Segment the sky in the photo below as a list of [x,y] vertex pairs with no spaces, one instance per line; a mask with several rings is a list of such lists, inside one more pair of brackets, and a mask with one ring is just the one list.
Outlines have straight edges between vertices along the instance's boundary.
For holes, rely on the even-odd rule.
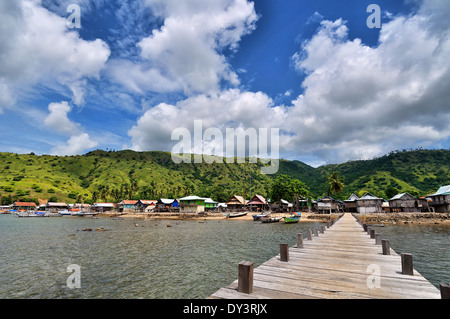
[[[195,134],[195,123],[201,120],[203,131],[209,128],[218,129],[225,136],[228,128],[279,130],[279,157],[302,161],[313,166],[377,157],[399,149],[450,148],[450,0],[318,0],[129,0],[1,0],[0,7],[0,151],[7,152],[64,155],[76,155],[99,149],[150,151],[172,151],[177,141],[171,134],[181,127]],[[205,139],[191,151],[220,155],[217,151],[223,148],[216,137]],[[375,12],[367,9],[373,3],[380,8],[380,27],[371,28],[366,21],[373,21]],[[78,21],[73,14],[73,3],[80,8]]]

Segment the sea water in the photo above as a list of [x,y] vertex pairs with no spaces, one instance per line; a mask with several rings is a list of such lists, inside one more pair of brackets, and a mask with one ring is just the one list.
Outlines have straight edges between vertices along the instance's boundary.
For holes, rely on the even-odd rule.
[[[13,215],[0,215],[0,298],[116,298],[189,299],[206,298],[220,288],[229,284],[237,278],[237,264],[242,261],[252,261],[257,266],[279,253],[279,243],[294,245],[297,233],[303,233],[305,238],[307,230],[320,224],[311,222],[292,224],[277,223],[265,224],[259,222],[231,220],[208,220],[204,222],[189,220],[164,220],[136,219],[114,220],[109,218],[61,217],[18,218]],[[450,265],[449,242],[450,227],[435,225],[421,226],[388,226],[377,229],[384,239],[389,239],[391,246],[397,253],[406,252],[414,254],[414,268],[436,286],[441,282],[450,281],[448,269]],[[73,285],[72,279],[78,280],[79,288]]]

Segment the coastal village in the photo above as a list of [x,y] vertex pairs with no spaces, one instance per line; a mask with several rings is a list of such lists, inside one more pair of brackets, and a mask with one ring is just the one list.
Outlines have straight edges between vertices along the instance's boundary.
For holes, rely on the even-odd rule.
[[392,216],[402,215],[406,217],[416,214],[428,214],[439,215],[441,220],[448,220],[450,213],[450,185],[440,187],[435,193],[423,197],[417,198],[408,193],[398,194],[387,200],[366,192],[361,198],[353,194],[345,201],[337,200],[328,195],[316,200],[309,200],[303,197],[293,202],[283,200],[272,202],[261,195],[255,194],[249,201],[240,195],[234,195],[226,202],[220,203],[210,198],[206,198],[193,195],[175,199],[168,199],[164,198],[149,200],[123,200],[117,203],[107,202],[102,202],[91,204],[69,204],[44,201],[39,205],[33,202],[15,202],[10,205],[0,207],[0,212],[4,214],[13,213],[20,217],[45,217],[69,215],[74,216],[94,216],[98,215],[114,217],[121,216],[140,217],[181,218],[205,218],[210,217],[237,218],[251,215],[256,220],[255,216],[284,216],[294,214],[309,214],[325,216],[347,212],[358,214],[362,216],[375,216],[379,215]]

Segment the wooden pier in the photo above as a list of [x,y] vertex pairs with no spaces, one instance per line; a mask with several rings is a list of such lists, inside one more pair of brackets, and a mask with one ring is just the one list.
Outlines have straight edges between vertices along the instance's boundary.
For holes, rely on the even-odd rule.
[[261,298],[278,299],[426,299],[441,299],[441,292],[416,271],[412,266],[411,255],[405,254],[399,255],[389,247],[389,243],[384,241],[371,230],[365,231],[366,226],[362,226],[355,217],[350,214],[344,214],[335,224],[308,231],[307,238],[303,239],[303,234],[298,234],[297,245],[289,247],[280,244],[280,254],[272,258],[253,270],[253,263],[245,262],[239,264],[239,279],[215,292],[210,298],[227,299],[257,299]]

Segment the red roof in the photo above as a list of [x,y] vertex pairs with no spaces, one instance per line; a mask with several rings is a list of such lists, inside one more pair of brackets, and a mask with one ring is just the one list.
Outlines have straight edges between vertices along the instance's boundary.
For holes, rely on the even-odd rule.
[[137,200],[122,200],[122,203],[128,205],[132,205],[137,203],[139,201]]
[[266,201],[264,197],[260,195],[254,195],[252,199],[247,204],[251,205],[252,204],[266,204]]
[[33,206],[31,207],[36,207],[36,204],[33,202],[15,202],[14,204],[15,206],[24,207],[28,207]]

